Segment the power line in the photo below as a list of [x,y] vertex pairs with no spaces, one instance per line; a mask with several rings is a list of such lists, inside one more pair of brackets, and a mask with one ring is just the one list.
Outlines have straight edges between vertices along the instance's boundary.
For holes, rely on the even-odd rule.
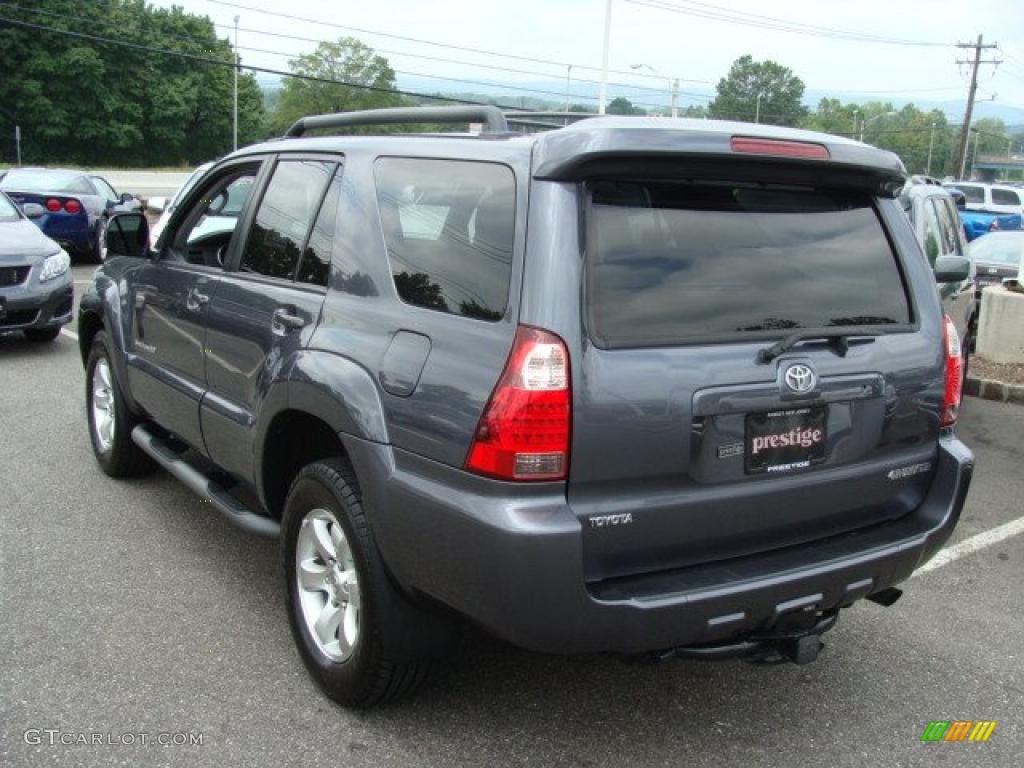
[[[539,58],[441,42],[346,25],[277,11],[272,11],[225,0],[206,0],[209,3],[271,16],[349,31],[442,48],[559,67],[563,69],[571,66],[575,69],[599,72],[600,67],[579,64],[570,62]],[[662,80],[667,79],[656,75],[620,70],[608,70],[609,73]],[[714,81],[683,78],[679,81],[715,85]]]
[[[61,29],[8,18],[0,17],[0,22],[20,27],[113,45],[149,53],[156,53],[220,66],[235,67],[234,61],[226,61],[188,53],[158,48],[151,46],[84,33]],[[308,75],[301,75],[281,70],[250,65],[239,65],[240,69],[309,81],[340,85],[368,91],[397,94],[415,98],[473,105],[487,105],[483,102],[433,94],[429,94],[368,85]],[[512,111],[518,110],[519,107],[497,103],[493,105]]]
[[806,24],[768,16],[736,11],[718,6],[691,0],[683,0],[685,7],[662,0],[625,0],[627,3],[675,13],[765,29],[847,41],[923,47],[948,47],[946,43],[885,37],[852,31]]

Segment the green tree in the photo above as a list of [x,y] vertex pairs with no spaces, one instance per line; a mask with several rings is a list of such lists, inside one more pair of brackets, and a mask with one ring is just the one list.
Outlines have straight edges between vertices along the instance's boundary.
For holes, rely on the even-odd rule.
[[[22,126],[23,158],[25,163],[68,164],[166,165],[210,160],[232,149],[232,49],[228,41],[219,39],[210,19],[186,13],[180,8],[155,9],[142,0],[105,0],[101,2],[37,0],[30,7],[9,9],[13,17],[64,31],[86,31],[95,35],[146,47],[148,51],[14,26],[0,27],[0,71],[18,74],[0,78],[0,133],[4,158],[14,160],[13,125]],[[257,139],[262,116],[262,96],[251,74],[239,77],[240,143]],[[167,55],[164,50],[211,60],[207,62]]]
[[270,123],[274,133],[281,133],[297,119],[308,115],[396,106],[403,103],[402,97],[395,92],[395,75],[386,58],[375,54],[373,50],[357,39],[346,37],[334,42],[321,42],[313,53],[301,55],[289,63],[290,70],[295,74],[320,80],[286,78]]
[[855,104],[842,104],[839,99],[829,98],[821,98],[814,112],[809,113],[801,126],[809,129],[837,135],[855,136],[857,129],[855,123],[859,114],[859,107]]
[[797,125],[808,112],[802,103],[805,85],[790,69],[770,60],[759,62],[754,61],[750,55],[745,55],[735,61],[726,77],[722,78],[716,86],[716,97],[708,106],[708,113],[712,118],[754,121],[757,110],[758,95],[760,94],[760,122],[779,125]]
[[623,97],[617,97],[609,102],[606,107],[606,113],[614,115],[640,115],[645,114],[645,111],[636,107],[627,99]]

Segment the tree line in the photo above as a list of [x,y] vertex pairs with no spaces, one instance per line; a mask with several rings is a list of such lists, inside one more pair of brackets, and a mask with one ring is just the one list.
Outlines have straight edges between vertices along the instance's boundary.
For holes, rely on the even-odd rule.
[[[220,38],[211,19],[176,8],[156,8],[141,0],[35,0],[31,10],[17,15],[18,20],[57,31],[0,23],[0,97],[0,161],[15,161],[14,126],[21,126],[22,158],[25,164],[54,164],[164,166],[192,165],[221,156],[232,150],[234,51],[228,38]],[[717,84],[715,97],[705,106],[686,106],[679,111],[683,116],[719,118],[808,128],[858,138],[898,153],[913,174],[929,169],[934,176],[955,173],[957,130],[940,110],[923,111],[911,104],[896,109],[890,102],[846,103],[825,97],[812,111],[803,104],[805,85],[788,67],[743,55]],[[323,42],[312,52],[292,59],[280,89],[263,93],[253,74],[241,70],[238,81],[239,146],[283,133],[294,120],[307,114],[444,102],[446,96],[401,94],[389,61],[355,38]],[[1024,132],[1010,138],[1001,120],[986,118],[973,123],[978,135],[969,148],[980,153],[1006,153],[1008,138],[1024,143]],[[649,114],[619,96],[607,105],[610,114]],[[564,105],[528,97],[516,105],[534,109],[563,109]],[[572,111],[592,112],[593,105],[573,104]],[[502,100],[478,95],[474,98],[497,104]],[[132,48],[103,40],[130,41]]]

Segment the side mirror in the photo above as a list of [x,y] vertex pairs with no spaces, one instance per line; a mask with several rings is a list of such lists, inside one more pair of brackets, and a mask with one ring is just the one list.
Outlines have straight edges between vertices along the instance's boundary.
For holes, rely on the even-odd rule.
[[132,202],[136,197],[130,193],[125,192],[121,194],[119,202],[123,204]]
[[147,198],[146,205],[146,209],[153,213],[163,213],[167,205],[167,197],[159,196]]
[[934,267],[935,278],[937,283],[951,283],[962,282],[968,279],[970,275],[971,262],[969,258],[957,256],[944,256],[936,259]]
[[43,206],[37,203],[25,203],[22,208],[24,214],[30,219],[38,219],[45,215],[46,212]]
[[148,223],[144,215],[140,213],[123,213],[112,216],[107,223],[104,240],[104,247],[106,251],[106,258],[121,256],[140,258],[147,257],[149,250],[149,228]]

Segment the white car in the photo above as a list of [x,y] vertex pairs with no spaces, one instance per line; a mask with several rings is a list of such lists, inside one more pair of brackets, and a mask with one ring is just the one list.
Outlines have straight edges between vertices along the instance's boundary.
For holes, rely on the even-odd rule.
[[957,189],[963,192],[966,197],[966,209],[994,213],[1024,215],[1024,190],[1007,186],[970,182],[956,182],[945,186]]

